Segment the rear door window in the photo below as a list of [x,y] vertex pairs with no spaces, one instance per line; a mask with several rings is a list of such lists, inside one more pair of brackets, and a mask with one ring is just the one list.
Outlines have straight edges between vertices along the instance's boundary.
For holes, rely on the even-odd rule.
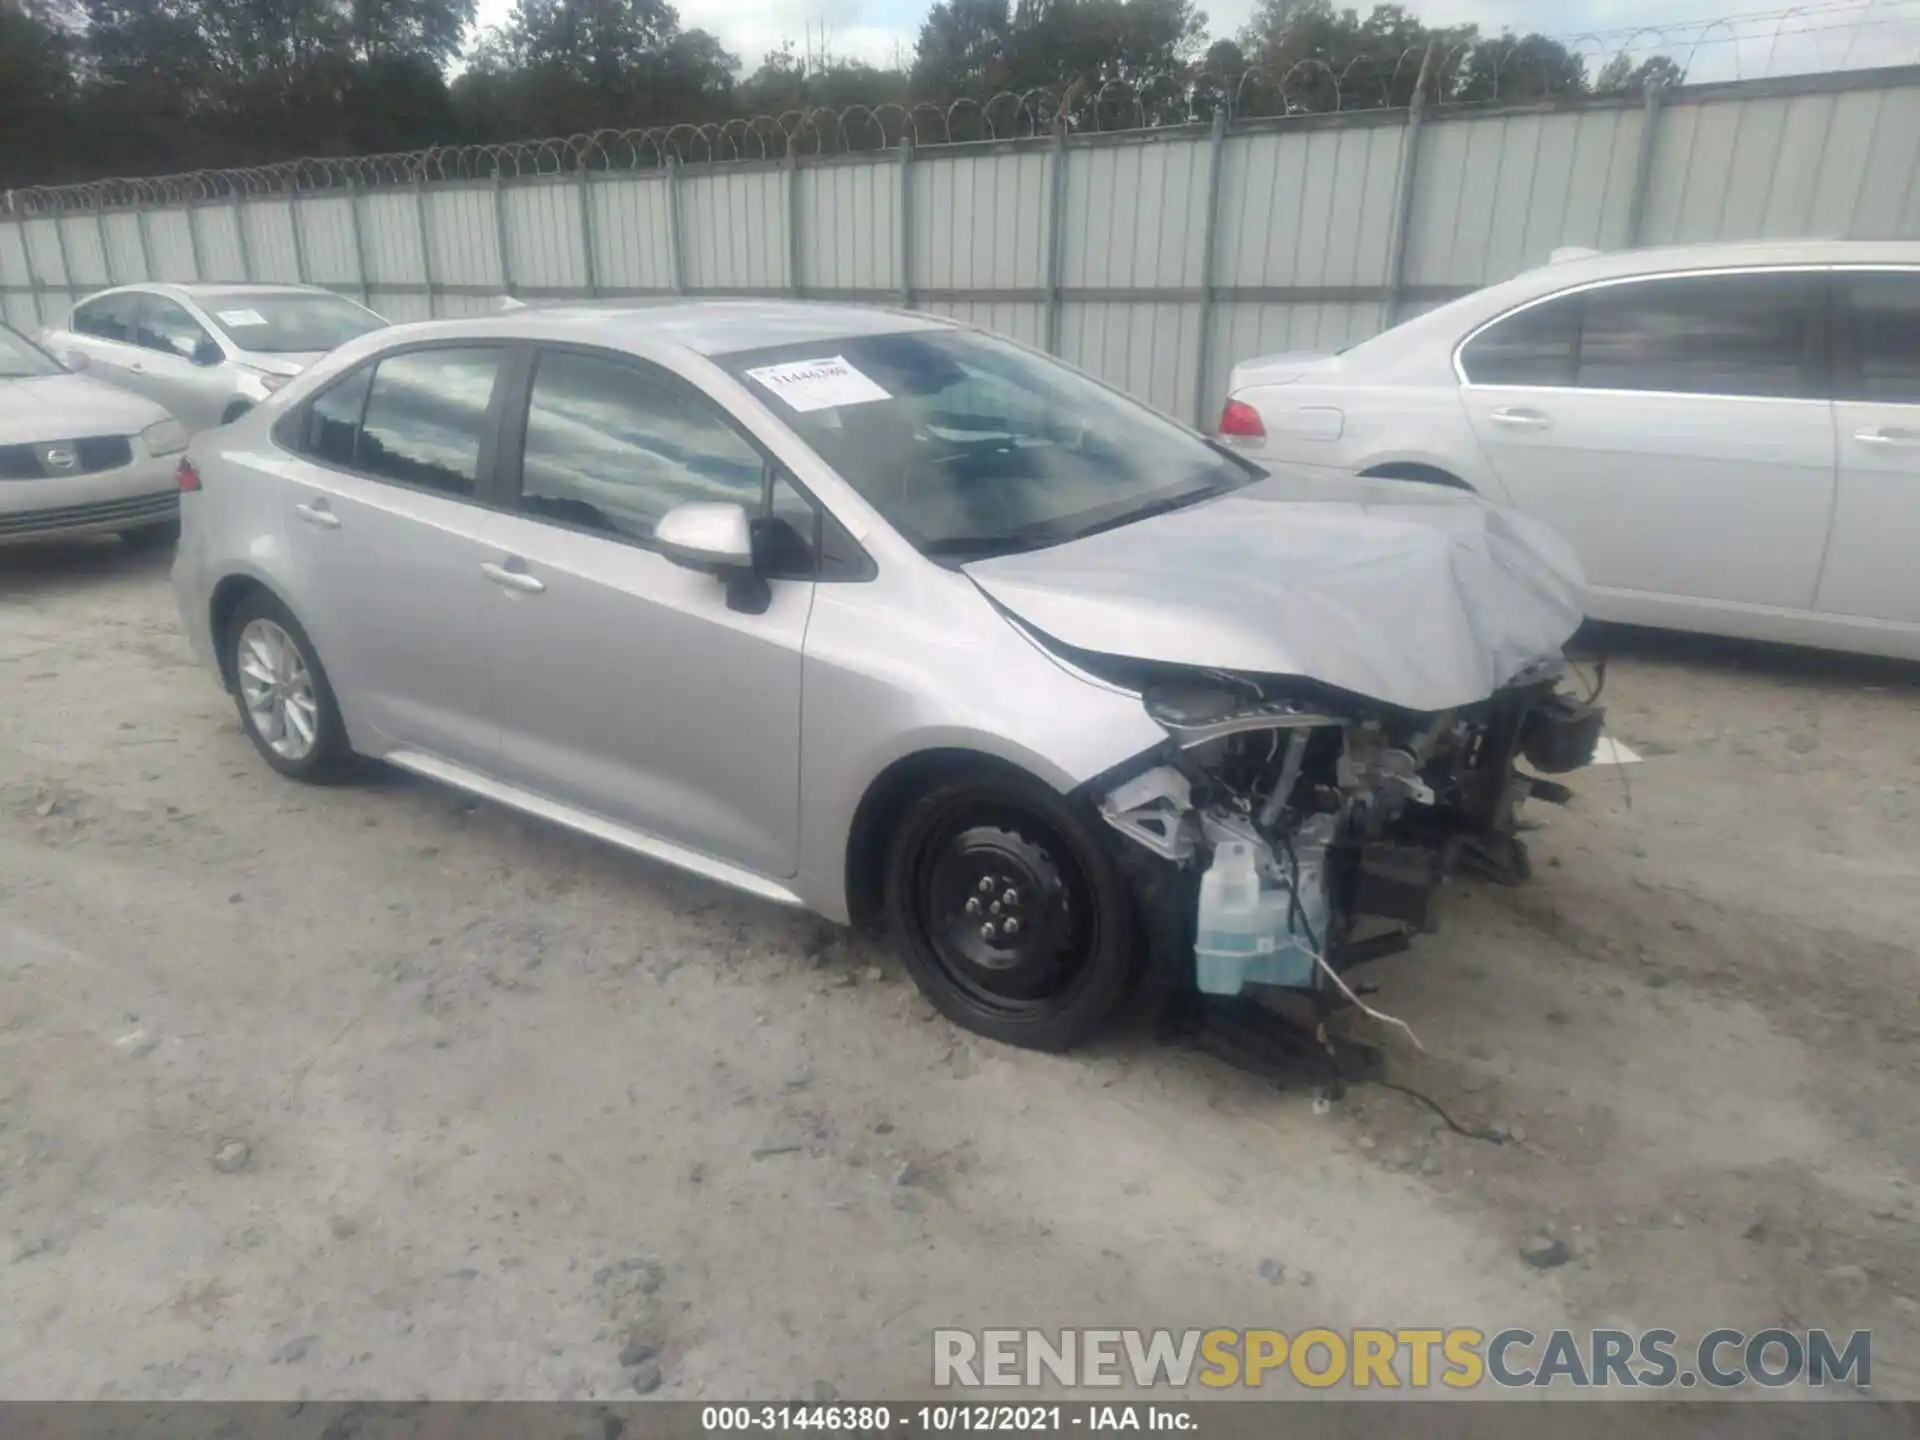
[[129,344],[138,343],[136,337],[139,304],[142,298],[137,292],[121,292],[93,298],[75,307],[70,318],[70,328],[77,334]]
[[1668,277],[1603,286],[1585,292],[1575,383],[1581,388],[1769,398],[1806,398],[1820,395],[1825,387],[1819,374],[1824,276],[1816,271]]
[[1835,398],[1875,403],[1920,404],[1920,271],[1843,272],[1836,276],[1836,321],[1839,361]]
[[374,370],[369,366],[360,369],[319,394],[309,403],[298,448],[315,459],[343,468],[353,468],[361,423]]
[[1470,341],[1462,351],[1461,363],[1470,383],[1482,385],[1570,386],[1575,380],[1580,329],[1581,295],[1546,300],[1497,321]]
[[[401,352],[381,360],[374,369],[354,451],[352,467],[367,474],[466,498],[475,493],[483,450],[489,433],[493,393],[502,365],[503,351],[495,347],[451,347]],[[335,422],[344,426],[351,397],[342,395]]]

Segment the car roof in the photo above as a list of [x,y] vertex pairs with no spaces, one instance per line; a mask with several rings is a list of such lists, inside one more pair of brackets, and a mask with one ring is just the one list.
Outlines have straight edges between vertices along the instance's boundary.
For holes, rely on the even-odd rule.
[[239,282],[226,283],[209,281],[197,282],[136,281],[105,289],[83,298],[92,299],[98,295],[136,292],[156,294],[171,298],[198,301],[211,295],[232,296],[310,295],[337,293],[320,286]]
[[1878,240],[1802,239],[1699,243],[1592,253],[1533,268],[1514,279],[1550,281],[1555,285],[1659,273],[1729,267],[1887,264],[1920,266],[1920,240]]
[[953,323],[936,316],[867,306],[761,299],[662,299],[526,305],[506,312],[468,319],[428,322],[405,327],[414,336],[484,333],[491,337],[570,341],[627,349],[671,347],[710,357],[779,346],[829,342],[863,336],[956,328]]

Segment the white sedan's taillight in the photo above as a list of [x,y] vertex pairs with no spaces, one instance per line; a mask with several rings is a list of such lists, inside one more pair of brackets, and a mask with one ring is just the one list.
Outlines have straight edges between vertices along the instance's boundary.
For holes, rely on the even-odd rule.
[[1218,429],[1222,436],[1246,439],[1264,439],[1266,434],[1263,422],[1258,412],[1251,406],[1237,399],[1228,399],[1220,417]]

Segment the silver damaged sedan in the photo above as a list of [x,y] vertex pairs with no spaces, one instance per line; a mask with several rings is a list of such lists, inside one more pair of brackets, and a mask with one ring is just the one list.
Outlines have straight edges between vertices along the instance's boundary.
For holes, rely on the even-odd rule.
[[1557,689],[1583,597],[1577,565],[1551,532],[1464,495],[1368,506],[1297,499],[1289,485],[1065,365],[983,332],[923,315],[758,301],[550,308],[386,330],[340,348],[237,422],[197,438],[181,474],[184,534],[173,573],[184,623],[268,765],[297,780],[333,780],[371,757],[835,922],[886,923],[928,998],[958,1023],[1010,1043],[1057,1050],[1088,1038],[1149,974],[1156,992],[1254,998],[1285,991],[1338,1003],[1342,970],[1428,927],[1441,878],[1463,858],[1517,880],[1527,863],[1513,830],[1523,802],[1568,794],[1545,777],[1591,760],[1601,711]]

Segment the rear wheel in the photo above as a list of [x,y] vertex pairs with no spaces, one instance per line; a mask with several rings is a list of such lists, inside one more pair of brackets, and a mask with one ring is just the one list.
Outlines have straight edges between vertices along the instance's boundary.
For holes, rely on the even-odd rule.
[[284,776],[320,784],[350,774],[355,762],[333,692],[310,640],[286,607],[265,590],[256,590],[239,603],[228,622],[225,635],[226,657],[243,726],[265,761]]
[[941,784],[910,807],[893,837],[886,879],[886,910],[910,972],[930,1001],[954,1022],[996,1040],[1033,1049],[1062,1051],[1091,1038],[1121,1005],[1136,975],[1133,907],[1127,884],[1086,819],[1066,800],[1032,778],[1010,771],[986,770]]

